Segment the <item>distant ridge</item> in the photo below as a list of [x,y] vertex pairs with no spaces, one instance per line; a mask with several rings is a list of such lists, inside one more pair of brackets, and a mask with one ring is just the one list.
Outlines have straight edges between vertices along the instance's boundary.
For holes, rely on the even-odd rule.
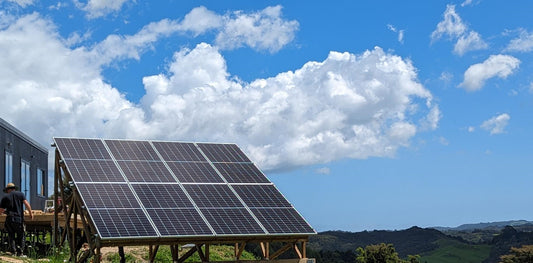
[[506,226],[514,226],[512,227],[520,226],[528,224],[533,224],[533,221],[521,220],[509,220],[509,221],[487,222],[487,223],[465,224],[461,225],[457,227],[430,227],[430,228],[445,232],[448,231],[467,231],[479,229],[493,228],[502,229]]

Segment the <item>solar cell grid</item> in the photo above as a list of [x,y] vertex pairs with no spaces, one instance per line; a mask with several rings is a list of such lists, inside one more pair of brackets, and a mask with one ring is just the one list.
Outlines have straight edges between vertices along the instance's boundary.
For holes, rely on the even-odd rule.
[[251,211],[258,219],[268,232],[272,234],[303,234],[307,233],[308,234],[314,233],[314,231],[304,219],[299,215],[295,209],[291,208],[252,208]]
[[131,182],[177,182],[162,162],[146,161],[116,161],[119,165],[124,173],[127,179]]
[[167,162],[169,167],[180,182],[185,183],[224,183],[223,179],[217,174],[213,167],[209,163],[205,162]]
[[140,205],[135,198],[132,191],[130,189],[127,184],[107,184],[101,183],[85,184],[76,184],[78,192],[79,192],[85,204],[89,208],[140,208]]
[[229,183],[271,183],[258,168],[252,163],[213,163],[217,169]]
[[88,160],[66,159],[65,162],[74,181],[77,182],[125,182],[124,178],[112,160]]
[[193,204],[190,201],[178,184],[132,184],[133,188],[143,205],[147,208],[194,208]]
[[147,209],[148,212],[154,223],[162,236],[170,236],[193,235],[213,235],[209,227],[202,219],[199,213],[194,209]]
[[200,209],[204,215],[211,226],[218,235],[225,234],[229,235],[236,234],[265,234],[261,227],[249,213],[246,209],[242,208],[220,208],[218,209]]
[[200,161],[206,161],[206,160],[201,153],[196,147],[193,143],[166,142],[153,142],[154,146],[161,155],[165,161],[193,161],[191,162]]
[[111,159],[111,158],[104,145],[101,140],[97,139],[88,139],[66,138],[54,138],[56,145],[60,151],[63,159]]
[[211,207],[219,208],[224,207],[243,207],[242,203],[238,199],[237,197],[231,190],[228,185],[184,185],[184,187],[198,207],[202,208]]
[[237,193],[248,207],[292,207],[291,205],[276,188],[274,185],[233,185],[233,187]]
[[137,141],[115,140],[105,140],[105,141],[116,160],[155,160],[159,161],[160,159],[148,141]]
[[202,143],[197,144],[211,162],[252,162],[246,156],[240,149],[237,145],[233,144],[218,144]]
[[102,239],[110,238],[131,237],[157,237],[157,233],[150,223],[149,219],[145,215],[142,209],[89,209],[89,213],[90,213],[94,223],[100,234]]

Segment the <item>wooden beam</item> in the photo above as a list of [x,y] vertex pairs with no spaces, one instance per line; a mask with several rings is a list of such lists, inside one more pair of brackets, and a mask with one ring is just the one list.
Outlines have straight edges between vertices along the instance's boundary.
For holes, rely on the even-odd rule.
[[207,260],[208,263],[210,260],[210,248],[209,250],[210,244],[206,243],[204,246],[204,251],[205,257]]
[[239,260],[242,255],[243,252],[246,244],[246,242],[242,242],[240,246],[239,245],[238,250],[235,256],[235,259],[238,260]]
[[302,241],[302,254],[303,258],[307,258],[306,251],[306,247],[307,243],[306,241]]
[[270,247],[269,242],[260,242],[260,244],[262,252],[263,258],[268,260],[269,259],[269,255]]
[[202,245],[204,244],[195,244],[195,246],[197,250],[199,256],[202,262],[207,262],[205,255],[202,250]]
[[180,245],[175,244],[177,245],[170,245],[170,249],[173,262],[174,263],[178,262],[179,256],[179,248],[178,246]]
[[302,256],[302,254],[299,249],[298,246],[297,242],[294,242],[293,245],[293,247],[296,253],[300,259],[304,258]]
[[188,251],[180,258],[178,259],[178,263],[182,263],[183,262],[188,258],[194,254],[197,251],[197,247],[195,246],[193,247]]
[[155,263],[155,258],[157,254],[159,247],[159,245],[155,245],[154,247],[153,245],[153,249],[151,245],[150,247],[149,252],[149,262],[153,263],[154,261]]
[[270,258],[270,260],[272,260],[276,258],[282,254],[287,251],[292,247],[293,247],[293,243],[288,243],[273,254],[272,255]]

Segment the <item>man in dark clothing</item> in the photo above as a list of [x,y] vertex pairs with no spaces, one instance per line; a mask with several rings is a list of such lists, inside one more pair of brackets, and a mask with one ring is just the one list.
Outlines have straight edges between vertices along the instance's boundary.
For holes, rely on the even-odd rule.
[[25,244],[24,231],[25,231],[24,222],[24,213],[23,204],[26,207],[32,220],[33,220],[33,215],[30,204],[26,199],[24,193],[16,191],[16,187],[13,183],[9,183],[5,188],[3,192],[8,193],[0,200],[0,213],[4,213],[7,215],[5,223],[5,228],[8,233],[9,248],[10,252],[15,253],[19,256],[23,256],[23,252]]

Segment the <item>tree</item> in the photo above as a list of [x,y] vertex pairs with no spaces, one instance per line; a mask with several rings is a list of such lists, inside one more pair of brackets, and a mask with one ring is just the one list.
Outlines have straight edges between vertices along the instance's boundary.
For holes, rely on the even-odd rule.
[[528,263],[533,262],[533,245],[523,245],[523,246],[519,248],[513,247],[511,249],[511,254],[501,256],[500,259],[501,259],[500,263]]
[[418,254],[414,256],[410,255],[408,260],[402,260],[398,255],[393,245],[389,244],[381,243],[382,244],[372,245],[366,246],[364,250],[362,247],[357,248],[356,252],[357,254],[356,262],[359,263],[420,263]]

